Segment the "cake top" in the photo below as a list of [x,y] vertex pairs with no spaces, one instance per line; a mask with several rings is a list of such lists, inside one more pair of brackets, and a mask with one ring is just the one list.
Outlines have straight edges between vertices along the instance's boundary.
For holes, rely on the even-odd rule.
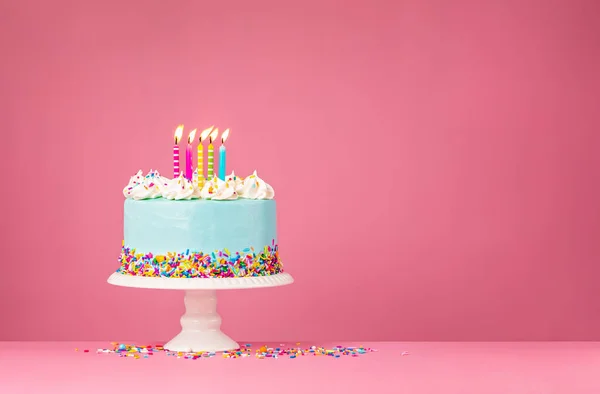
[[[259,177],[256,172],[245,178],[237,177],[232,170],[230,175],[226,176],[227,151],[225,143],[230,134],[230,129],[226,129],[221,136],[218,152],[218,171],[215,171],[215,151],[213,143],[218,141],[219,130],[213,126],[202,131],[197,142],[196,169],[193,170],[194,159],[193,146],[197,130],[189,131],[185,155],[185,170],[180,172],[180,163],[179,144],[182,139],[183,125],[179,125],[174,132],[173,159],[173,179],[167,178],[152,170],[144,176],[141,170],[131,177],[129,183],[123,190],[124,196],[128,199],[139,200],[161,198],[177,200],[203,199],[208,200],[235,200],[239,198],[252,199],[274,199],[274,189]],[[207,161],[204,160],[204,142],[207,138],[209,143]]]
[[195,169],[191,180],[187,179],[182,172],[178,177],[170,179],[160,175],[158,171],[151,170],[144,176],[141,169],[131,177],[129,183],[123,190],[123,195],[128,199],[140,200],[162,198],[173,200],[187,200],[196,199],[215,200],[258,199],[273,199],[275,194],[274,189],[257,175],[256,171],[245,178],[238,177],[233,171],[223,181],[215,175],[210,179],[204,180]]

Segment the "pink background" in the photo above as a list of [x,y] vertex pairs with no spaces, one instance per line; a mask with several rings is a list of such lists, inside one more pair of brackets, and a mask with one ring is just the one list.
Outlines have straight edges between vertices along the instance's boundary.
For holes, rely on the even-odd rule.
[[255,169],[277,189],[280,253],[297,283],[284,288],[222,293],[219,302],[225,330],[234,337],[249,340],[600,340],[599,258],[600,254],[600,144],[598,108],[600,32],[597,1],[350,1],[346,2],[40,1],[0,1],[0,113],[2,177],[3,274],[0,278],[0,340],[115,340],[170,337],[177,332],[183,307],[181,293],[117,288],[105,283],[115,268],[122,237],[122,189],[135,170],[155,168],[170,174],[172,129],[179,123],[200,128],[213,124],[233,129],[228,146],[230,167],[242,176]]

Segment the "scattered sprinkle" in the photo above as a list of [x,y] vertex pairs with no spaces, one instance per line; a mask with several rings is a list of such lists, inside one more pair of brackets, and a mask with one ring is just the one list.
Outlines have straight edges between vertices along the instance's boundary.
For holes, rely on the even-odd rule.
[[[252,344],[246,344],[238,349],[224,352],[177,352],[164,349],[163,345],[150,345],[140,346],[115,342],[111,342],[112,348],[106,349],[97,349],[96,354],[115,354],[121,357],[125,357],[138,359],[142,358],[146,359],[157,354],[166,354],[166,356],[194,360],[204,358],[211,358],[219,356],[223,358],[245,358],[254,356],[259,359],[272,358],[276,359],[286,357],[292,359],[308,356],[323,356],[335,358],[339,358],[343,356],[358,357],[358,356],[377,351],[376,349],[361,347],[346,347],[339,345],[329,349],[322,347],[312,346],[308,348],[292,347],[286,348],[282,346],[274,348],[263,345],[254,350]],[[87,353],[90,350],[83,350]]]

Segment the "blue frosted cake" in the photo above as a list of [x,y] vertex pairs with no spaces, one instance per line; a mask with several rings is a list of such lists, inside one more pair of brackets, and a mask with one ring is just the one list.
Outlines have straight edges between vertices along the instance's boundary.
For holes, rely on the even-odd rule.
[[153,170],[144,176],[140,170],[124,189],[124,239],[117,272],[125,275],[174,278],[224,278],[274,275],[283,271],[278,253],[276,223],[276,206],[273,188],[254,173],[246,178],[240,178],[233,173],[223,179],[215,177],[206,181],[196,171],[191,180],[182,175],[173,179],[163,177]]

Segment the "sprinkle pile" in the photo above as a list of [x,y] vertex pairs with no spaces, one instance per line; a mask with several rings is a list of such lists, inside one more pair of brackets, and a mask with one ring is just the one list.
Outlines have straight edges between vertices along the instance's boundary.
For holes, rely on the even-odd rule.
[[241,252],[231,253],[228,249],[207,253],[188,250],[182,253],[169,252],[165,255],[154,255],[150,253],[137,253],[136,250],[123,245],[121,253],[118,260],[120,265],[116,272],[127,275],[151,277],[186,278],[220,278],[251,277],[273,275],[283,272],[283,266],[279,259],[278,248],[273,239],[271,246],[266,246],[258,252],[252,247],[245,249]]
[[[223,358],[247,358],[253,355],[259,359],[274,358],[287,358],[294,359],[299,357],[312,356],[326,356],[334,358],[339,358],[343,356],[357,357],[364,354],[378,351],[374,349],[362,347],[349,347],[337,346],[331,349],[327,349],[322,347],[313,346],[306,348],[299,347],[300,343],[288,348],[284,343],[278,347],[274,347],[261,346],[253,351],[252,344],[245,344],[236,350],[221,352],[175,352],[166,350],[162,345],[137,346],[135,345],[112,342],[112,349],[97,349],[96,353],[116,354],[120,357],[129,357],[137,359],[144,358],[149,358],[157,354],[164,353],[168,356],[173,356],[178,358],[194,360],[202,358],[211,358],[219,356]],[[89,350],[84,350],[84,352],[89,352]]]

